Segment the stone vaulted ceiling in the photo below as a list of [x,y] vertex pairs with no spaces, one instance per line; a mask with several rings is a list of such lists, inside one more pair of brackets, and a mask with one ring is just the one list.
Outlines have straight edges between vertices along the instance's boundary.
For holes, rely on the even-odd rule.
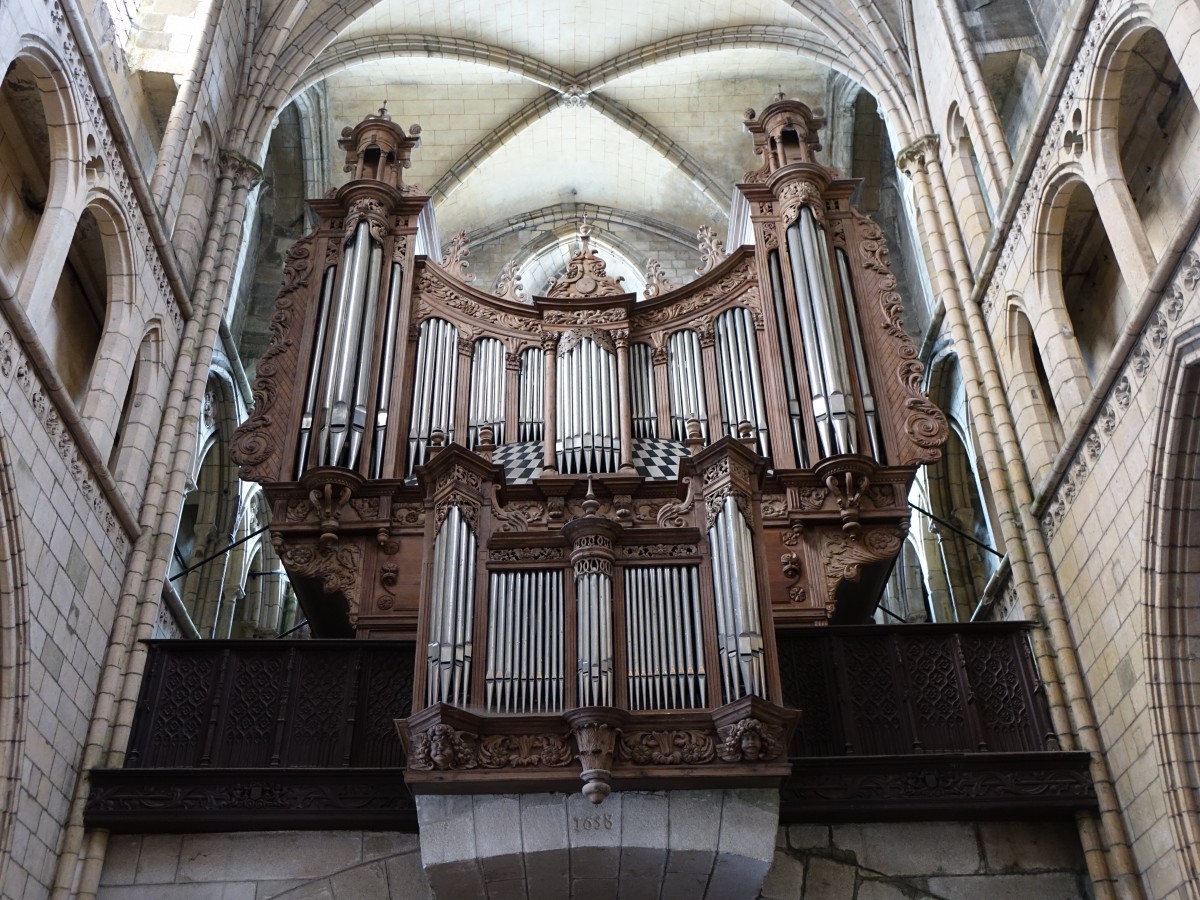
[[[606,207],[630,227],[615,236],[636,266],[651,256],[668,256],[681,237],[709,224],[724,238],[733,184],[756,163],[742,128],[745,107],[762,108],[778,90],[830,110],[831,121],[853,101],[853,80],[879,96],[902,79],[899,17],[877,4],[856,4],[846,0],[695,0],[684,2],[553,0],[393,0],[295,5],[264,9],[265,19],[280,30],[265,29],[259,57],[280,101],[267,96],[260,109],[280,109],[297,96],[309,144],[323,148],[310,171],[310,194],[340,182],[336,140],[342,128],[384,105],[400,125],[421,124],[423,142],[406,177],[433,195],[442,241],[461,229],[485,238],[518,228],[513,222],[536,210],[542,227],[502,246],[515,256],[577,217],[581,208]],[[657,236],[637,239],[648,221]],[[486,283],[496,272],[482,270],[475,266]]]

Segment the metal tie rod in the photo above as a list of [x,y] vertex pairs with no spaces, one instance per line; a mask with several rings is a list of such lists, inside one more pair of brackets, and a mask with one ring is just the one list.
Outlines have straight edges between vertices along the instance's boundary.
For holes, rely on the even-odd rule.
[[924,509],[908,500],[908,505],[913,509],[932,519],[933,521],[950,529],[967,540],[999,558],[1003,559],[1005,555],[994,548],[982,542],[964,530]]
[[221,550],[205,558],[183,570],[168,579],[168,582],[172,582],[188,574],[206,564],[222,556],[236,547],[250,540],[268,530],[270,526],[266,525],[243,538],[230,544]]

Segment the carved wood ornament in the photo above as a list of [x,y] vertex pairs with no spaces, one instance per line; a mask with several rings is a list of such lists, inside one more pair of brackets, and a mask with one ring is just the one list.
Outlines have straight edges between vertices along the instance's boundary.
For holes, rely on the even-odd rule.
[[[344,134],[351,182],[312,204],[319,225],[290,251],[255,389],[256,407],[233,441],[242,477],[261,482],[271,507],[274,542],[316,636],[391,637],[416,647],[412,716],[400,722],[413,789],[564,789],[580,781],[593,801],[654,772],[682,784],[776,783],[788,770],[785,748],[797,714],[782,707],[775,628],[869,619],[909,519],[905,499],[917,465],[937,459],[949,429],[920,389],[921,365],[906,333],[881,230],[849,203],[856,184],[814,161],[821,119],[802,103],[780,98],[745,123],[763,165],[738,186],[748,201],[756,244],[727,251],[711,227],[698,234],[702,261],[694,282],[673,288],[657,261],[649,261],[644,300],[627,291],[595,249],[591,222],[579,224],[578,247],[544,296],[526,296],[516,263],[494,276],[495,294],[472,285],[465,232],[451,238],[440,261],[416,254],[426,197],[401,177],[421,134],[375,115]],[[820,290],[800,291],[791,259],[798,243],[828,259],[831,280]],[[688,665],[670,662],[663,622],[687,643]]]

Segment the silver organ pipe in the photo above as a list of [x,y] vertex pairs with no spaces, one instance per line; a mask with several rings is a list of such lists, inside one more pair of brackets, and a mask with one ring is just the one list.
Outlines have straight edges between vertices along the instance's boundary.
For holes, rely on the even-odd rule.
[[630,380],[632,427],[633,437],[640,439],[649,439],[657,437],[657,409],[652,347],[645,343],[632,343],[629,349],[630,359]]
[[564,673],[564,637],[563,574],[560,569],[494,571],[490,575],[488,657],[485,679],[485,706],[490,711],[509,713],[539,713],[561,711],[563,703]]
[[309,372],[302,415],[296,470],[297,477],[303,474],[308,467],[316,402],[319,385],[321,362],[324,355],[325,339],[328,330],[331,301],[336,279],[337,266],[330,266],[325,273],[322,286],[314,338],[311,368]]
[[451,323],[441,319],[433,318],[421,322],[415,364],[414,392],[409,436],[408,475],[412,474],[415,467],[425,462],[430,438],[434,430],[443,430],[447,444],[453,439],[454,394],[457,380],[458,351],[457,347],[458,329]]
[[372,447],[370,478],[379,478],[383,477],[383,461],[388,420],[392,380],[391,375],[395,357],[401,289],[403,280],[403,269],[399,263],[392,263],[382,340],[375,422],[375,431]]
[[850,337],[854,351],[854,359],[859,379],[863,413],[869,439],[874,457],[881,463],[885,462],[884,448],[876,404],[865,359],[865,350],[856,308],[852,279],[845,251],[838,247],[836,255]]
[[769,456],[767,420],[763,396],[762,378],[757,349],[757,338],[750,310],[734,307],[718,317],[715,324],[718,373],[721,392],[721,409],[725,433],[739,437],[739,424],[744,421],[750,423],[756,435],[758,453],[763,456]]
[[672,437],[679,442],[687,439],[686,424],[689,418],[694,417],[699,420],[703,438],[708,440],[708,417],[701,350],[697,333],[691,330],[684,330],[673,333],[668,340],[668,370]]
[[815,421],[822,457],[858,452],[858,442],[854,396],[844,344],[824,233],[807,207],[801,207],[797,221],[787,229],[787,241],[796,293]]
[[429,631],[427,649],[427,677],[426,698],[427,706],[439,702],[460,706],[468,704],[472,654],[476,552],[476,536],[458,506],[451,506],[435,539],[429,598]]
[[797,464],[802,467],[808,467],[807,443],[802,408],[799,397],[799,387],[792,355],[793,342],[786,307],[786,297],[783,286],[779,251],[774,249],[769,255],[768,264],[772,286],[772,294],[774,301],[775,319],[778,324],[780,346],[779,358],[782,364],[788,408],[788,412]]
[[718,653],[724,698],[726,703],[751,694],[763,696],[765,691],[764,664],[764,642],[755,569],[752,533],[733,495],[728,495],[709,530],[714,586]]
[[523,351],[520,356],[520,362],[518,434],[517,440],[523,442],[536,442],[544,440],[544,353],[540,348],[534,347]]
[[607,571],[589,571],[576,574],[578,678],[578,706],[612,706],[613,700],[612,579]]
[[558,472],[566,474],[616,472],[619,468],[620,432],[618,416],[616,356],[589,338],[585,337],[560,353],[557,366],[557,441]]
[[472,365],[468,422],[468,446],[474,448],[478,443],[479,427],[492,424],[495,445],[504,444],[505,398],[505,348],[500,340],[493,338],[481,338],[476,342]]
[[625,568],[625,608],[628,708],[635,710],[701,708],[707,704],[701,617],[698,566],[639,566]]
[[356,467],[366,425],[366,411],[378,293],[382,260],[382,245],[371,236],[368,221],[358,223],[353,239],[347,246],[331,308],[328,351],[330,360],[317,414],[318,434],[316,461],[318,466],[335,465],[352,468]]

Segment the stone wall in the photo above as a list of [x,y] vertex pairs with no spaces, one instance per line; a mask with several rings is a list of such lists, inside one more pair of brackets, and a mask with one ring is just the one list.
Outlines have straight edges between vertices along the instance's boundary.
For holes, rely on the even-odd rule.
[[946,822],[790,826],[779,830],[775,861],[763,887],[761,900],[1011,900],[1079,900],[1090,897],[1082,854],[1073,822],[1021,822],[968,823]]
[[430,897],[416,835],[387,832],[332,831],[328,832],[264,832],[181,835],[177,834],[113,835],[110,840],[97,900],[321,900],[422,900]]

